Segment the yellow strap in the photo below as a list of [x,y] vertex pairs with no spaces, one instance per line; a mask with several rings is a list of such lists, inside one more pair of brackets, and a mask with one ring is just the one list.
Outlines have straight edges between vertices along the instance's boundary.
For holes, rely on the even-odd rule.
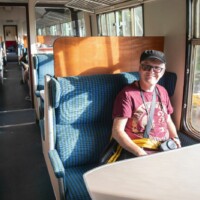
[[158,148],[160,144],[160,143],[161,142],[157,141],[147,138],[143,138],[139,139],[136,139],[132,140],[134,143],[143,148],[153,149],[154,150],[158,149]]
[[113,155],[112,155],[108,161],[108,163],[110,163],[115,162],[120,155],[122,150],[122,148],[119,144],[116,151]]
[[[158,148],[160,144],[160,142],[147,138],[143,138],[139,139],[136,139],[132,140],[134,143],[143,148],[153,149],[154,150],[158,149]],[[110,163],[115,162],[120,155],[122,150],[122,147],[119,145],[118,144],[116,151],[110,158],[107,163]]]

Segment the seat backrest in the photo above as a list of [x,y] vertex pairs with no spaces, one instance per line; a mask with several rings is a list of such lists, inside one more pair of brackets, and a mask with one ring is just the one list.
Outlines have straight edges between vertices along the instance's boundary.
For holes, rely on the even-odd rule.
[[[139,79],[139,74],[136,72],[100,75],[67,77],[63,78],[51,79],[50,84],[50,97],[51,105],[54,109],[54,132],[56,139],[55,147],[57,150],[65,167],[67,167],[97,163],[100,157],[100,155],[103,149],[108,142],[111,135],[112,121],[112,112],[114,100],[121,89],[126,85],[134,81]],[[168,91],[170,96],[173,95],[176,82],[176,74],[167,72],[160,81],[160,84],[164,86]]]
[[47,73],[48,74],[52,76],[54,75],[54,59],[53,54],[35,54],[33,57],[33,61],[34,69],[36,70],[36,74],[37,88],[35,89],[39,90],[43,90],[44,88],[44,77]]

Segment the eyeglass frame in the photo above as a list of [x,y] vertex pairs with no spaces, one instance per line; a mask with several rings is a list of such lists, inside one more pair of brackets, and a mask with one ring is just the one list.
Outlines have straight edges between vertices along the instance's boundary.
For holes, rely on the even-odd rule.
[[[166,69],[158,66],[153,66],[146,64],[141,64],[142,70],[145,71],[151,71],[149,70],[153,69],[153,72],[158,73],[160,73],[164,70]],[[148,67],[146,68],[144,70],[144,67]],[[155,71],[158,70],[160,71]]]

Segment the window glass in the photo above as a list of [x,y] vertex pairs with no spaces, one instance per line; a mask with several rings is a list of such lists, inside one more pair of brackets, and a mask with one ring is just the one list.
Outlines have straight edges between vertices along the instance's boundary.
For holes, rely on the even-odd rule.
[[116,36],[116,29],[115,16],[114,12],[110,12],[112,13],[109,13],[106,15],[107,19],[108,35],[111,36]]
[[54,26],[50,26],[50,35],[57,35],[57,30],[55,24]]
[[107,29],[106,16],[106,14],[102,14],[100,17],[101,21],[100,22],[102,23],[98,24],[102,27],[98,30],[102,30],[102,33],[101,31],[100,35],[105,36],[109,35],[108,34]]
[[193,73],[194,79],[192,87],[192,101],[191,118],[191,124],[193,128],[199,131],[200,131],[200,45],[196,45],[194,48],[194,58],[193,63],[194,61],[193,71],[192,69]]
[[45,26],[43,29],[42,27],[42,35],[47,35]]
[[185,95],[186,101],[186,114],[185,112],[186,120],[186,125],[188,126],[184,127],[189,130],[189,134],[190,133],[199,138],[200,138],[200,33],[199,29],[200,25],[199,26],[200,18],[200,0],[193,0],[195,1],[190,1],[191,5],[187,8],[191,9],[191,15],[187,15],[190,17],[188,20],[190,22],[188,30],[189,36],[191,38],[189,42],[190,45],[188,49],[190,50],[191,48],[190,55],[190,65],[188,70],[187,68],[189,80],[187,87],[188,87],[188,91]]
[[64,36],[73,36],[73,33],[72,22],[67,22],[69,23],[65,23],[61,24],[61,29],[63,37]]
[[135,36],[143,36],[143,19],[142,8],[140,5],[138,8],[137,6],[134,10],[134,20],[135,18],[134,22],[135,20],[134,26],[135,24]]
[[40,27],[37,31],[37,35],[42,35],[42,31]]
[[79,36],[82,37],[86,36],[86,30],[84,18],[84,13],[83,12],[79,12],[78,15],[78,22]]
[[102,34],[102,28],[101,21],[101,17],[97,17],[98,31],[99,35]]
[[[72,26],[62,26],[62,24],[69,23],[73,22],[72,21],[71,18],[71,14],[70,10],[66,8],[52,7],[37,7],[36,5],[35,9],[36,21],[36,33],[39,35],[52,35],[63,36],[67,34],[71,34],[72,32],[73,31],[69,31],[69,29]],[[68,29],[68,30],[64,30],[64,27],[68,28]]]
[[46,35],[51,35],[51,32],[50,27],[46,27],[45,30]]
[[122,11],[122,26],[123,36],[130,36],[132,35],[131,30],[131,13],[130,9],[125,9],[123,10]]
[[117,36],[123,36],[122,27],[123,22],[122,21],[122,11],[117,11],[116,14],[116,26]]
[[124,9],[113,12],[98,15],[98,27],[99,35],[106,36],[143,36],[143,11],[142,6],[137,6],[139,7]]

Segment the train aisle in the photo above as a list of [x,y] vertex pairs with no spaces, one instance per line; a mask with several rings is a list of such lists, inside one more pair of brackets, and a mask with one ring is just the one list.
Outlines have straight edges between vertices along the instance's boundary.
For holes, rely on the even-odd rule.
[[1,158],[0,167],[0,200],[55,200],[53,191],[43,155],[39,125],[35,123],[35,113],[32,107],[32,103],[25,99],[28,94],[28,86],[21,83],[21,69],[18,63],[16,54],[10,54],[8,57],[8,63],[4,70],[4,76],[3,83],[0,83],[0,160]]

